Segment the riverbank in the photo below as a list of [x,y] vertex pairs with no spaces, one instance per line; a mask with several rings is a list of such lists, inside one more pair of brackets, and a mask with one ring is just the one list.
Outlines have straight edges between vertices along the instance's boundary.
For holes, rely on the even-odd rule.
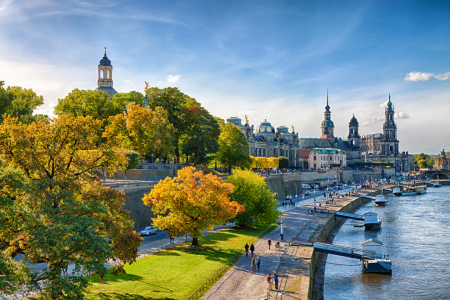
[[[323,299],[323,275],[324,257],[314,251],[312,247],[300,246],[299,252],[304,254],[302,258],[303,262],[298,276],[303,277],[299,280],[302,282],[299,293],[299,299]],[[342,221],[342,218],[336,217],[332,214],[324,213],[317,213],[316,221],[312,222],[306,227],[301,230],[298,235],[299,238],[322,242],[333,242],[328,238],[338,224]],[[369,200],[363,198],[359,196],[349,196],[335,202],[327,207],[327,211],[332,212],[341,212],[350,213],[357,209],[361,205],[366,204]],[[366,190],[361,194],[366,195],[374,196],[382,192],[379,190]]]

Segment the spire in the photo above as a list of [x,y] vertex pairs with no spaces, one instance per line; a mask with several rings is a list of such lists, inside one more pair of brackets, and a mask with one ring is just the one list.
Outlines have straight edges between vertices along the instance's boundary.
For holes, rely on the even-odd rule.
[[327,104],[325,108],[326,110],[326,112],[330,112],[329,109],[330,109],[328,95],[328,88],[327,90]]
[[389,108],[390,106],[391,108],[392,104],[390,94],[389,92],[389,100],[387,104]]
[[327,106],[329,106],[328,101],[328,88],[327,91]]
[[106,56],[106,47],[104,47],[104,53]]

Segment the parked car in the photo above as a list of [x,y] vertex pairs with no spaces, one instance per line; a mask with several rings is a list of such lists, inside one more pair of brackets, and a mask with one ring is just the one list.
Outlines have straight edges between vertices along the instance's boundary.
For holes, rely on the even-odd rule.
[[304,194],[304,196],[308,196],[312,194],[311,193],[310,191],[306,191]]
[[140,234],[142,236],[146,235],[148,236],[154,234],[158,233],[157,232],[157,228],[153,226],[149,226],[145,227],[142,231],[141,229]]
[[330,187],[328,187],[327,190],[330,191],[333,189]]
[[286,200],[292,200],[292,195],[287,195],[286,198]]

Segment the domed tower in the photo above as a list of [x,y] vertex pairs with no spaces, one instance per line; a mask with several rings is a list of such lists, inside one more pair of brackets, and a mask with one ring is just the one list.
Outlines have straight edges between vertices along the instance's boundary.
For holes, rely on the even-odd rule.
[[360,147],[360,137],[358,132],[359,126],[359,124],[353,113],[353,116],[350,121],[349,124],[349,131],[348,140],[352,148],[353,147]]
[[399,142],[397,139],[396,129],[397,131],[396,125],[394,121],[394,109],[391,98],[389,93],[389,100],[385,109],[385,121],[383,125],[383,131],[382,154],[390,154],[397,155],[399,152],[398,146]]
[[322,134],[321,138],[334,138],[334,124],[332,120],[331,122],[331,114],[330,107],[328,103],[328,88],[327,91],[327,104],[325,108],[324,117],[324,119],[321,125],[322,130]]
[[107,92],[110,96],[111,99],[116,92],[117,94],[117,92],[113,87],[112,72],[113,66],[112,68],[111,62],[108,58],[106,54],[106,46],[105,49],[104,55],[100,62],[98,66],[98,85],[96,90],[99,90]]

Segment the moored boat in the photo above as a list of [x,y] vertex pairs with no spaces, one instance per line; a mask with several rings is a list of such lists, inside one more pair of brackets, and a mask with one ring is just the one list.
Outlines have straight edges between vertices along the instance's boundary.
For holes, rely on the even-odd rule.
[[375,205],[380,206],[385,206],[388,201],[386,200],[384,195],[378,195],[376,196],[374,201]]
[[440,187],[441,186],[440,182],[436,181],[433,182],[433,187]]
[[393,195],[396,196],[400,196],[402,195],[402,191],[401,191],[400,187],[394,187],[392,191],[393,191]]
[[425,186],[416,186],[415,188],[415,192],[419,195],[424,194],[427,192],[427,187]]

